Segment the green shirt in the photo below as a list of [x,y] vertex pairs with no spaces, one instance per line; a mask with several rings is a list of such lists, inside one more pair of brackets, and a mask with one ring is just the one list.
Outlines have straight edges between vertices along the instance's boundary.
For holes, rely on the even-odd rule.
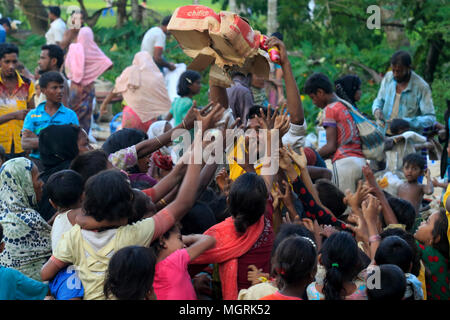
[[173,116],[175,122],[174,125],[177,126],[182,123],[183,120],[188,111],[191,107],[193,103],[192,99],[188,97],[176,97],[172,103],[171,107],[170,112]]

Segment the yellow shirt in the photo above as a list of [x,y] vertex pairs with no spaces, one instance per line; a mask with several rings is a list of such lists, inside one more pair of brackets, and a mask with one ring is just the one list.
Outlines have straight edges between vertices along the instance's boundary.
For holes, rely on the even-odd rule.
[[[449,184],[445,193],[443,197],[443,203],[444,209],[448,198],[450,194],[450,184]],[[446,214],[448,221],[447,238],[448,236],[449,243],[450,245],[450,213],[446,208]]]
[[[27,109],[27,104],[33,97],[35,93],[35,88],[33,82],[26,78],[22,78],[16,70],[18,84],[11,95],[1,79],[1,68],[0,70],[0,116],[2,116],[14,112]],[[0,125],[0,145],[4,147],[6,154],[11,153],[12,146],[14,143],[14,153],[19,153],[24,152],[21,145],[21,133],[23,124],[23,120],[11,120]]]
[[422,284],[422,288],[424,297],[424,300],[427,300],[426,280],[425,277],[425,267],[422,261],[420,261],[420,270],[419,274],[418,279]]
[[108,268],[109,261],[113,254],[122,248],[130,245],[149,246],[153,236],[154,230],[154,222],[153,218],[147,218],[130,225],[123,226],[117,229],[112,229],[101,232],[97,232],[82,230],[79,225],[73,226],[70,230],[63,234],[53,255],[57,259],[66,263],[73,264],[82,283],[85,291],[84,300],[105,300],[103,290],[105,274]]

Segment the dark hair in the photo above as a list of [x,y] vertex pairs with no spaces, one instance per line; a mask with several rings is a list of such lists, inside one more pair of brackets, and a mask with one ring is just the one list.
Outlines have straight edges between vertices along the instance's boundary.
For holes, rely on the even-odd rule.
[[249,227],[258,221],[265,211],[267,198],[268,198],[268,191],[265,183],[262,177],[259,176],[255,173],[245,173],[236,179],[231,186],[228,198],[228,203],[230,212],[234,219],[235,230],[240,233],[244,233],[247,229]]
[[407,67],[411,67],[412,61],[411,55],[408,52],[400,50],[400,51],[395,52],[392,56],[390,60],[391,65],[401,65]]
[[5,161],[6,159],[6,152],[4,148],[2,148],[4,147],[0,145],[0,160]]
[[424,158],[421,154],[417,153],[413,153],[406,155],[403,159],[403,166],[406,164],[417,166],[422,170],[424,170],[426,165],[426,162]]
[[79,155],[71,162],[70,169],[71,169],[79,173],[82,176],[84,184],[92,176],[106,169],[108,164],[108,159],[106,153],[102,150],[93,150]]
[[3,227],[1,223],[0,224],[0,244],[2,242],[3,236]]
[[211,227],[217,223],[214,213],[208,205],[204,202],[197,200],[194,205],[189,211],[181,220],[182,227],[181,232],[183,235],[194,234],[201,234]]
[[59,7],[57,6],[51,6],[48,8],[50,13],[59,18],[61,14],[61,11]]
[[398,266],[402,269],[404,273],[410,272],[411,265],[413,261],[413,251],[408,243],[403,239],[398,236],[393,235],[385,238],[381,241],[375,255],[374,259],[377,265],[390,264],[394,264]]
[[336,93],[339,97],[348,102],[352,105],[355,106],[355,102],[354,97],[356,93],[360,88],[361,86],[361,82],[360,78],[356,75],[346,75],[336,80],[334,84],[335,84]]
[[263,114],[266,115],[267,115],[267,107],[266,107],[259,105],[253,105],[249,110],[248,114],[247,115],[247,119],[251,119],[255,117],[256,116],[260,116],[261,114],[261,109],[263,110]]
[[271,36],[275,37],[283,41],[284,38],[282,34],[281,33],[277,31],[277,32],[272,33]]
[[326,268],[326,275],[324,280],[323,291],[326,300],[342,300],[341,291],[342,291],[344,282],[352,281],[358,272],[358,264],[359,256],[357,243],[350,233],[342,231],[333,234],[324,242],[321,251],[321,264]]
[[306,228],[305,226],[296,224],[282,224],[274,240],[272,248],[272,252],[271,255],[274,256],[275,252],[279,245],[282,241],[290,236],[296,235],[299,236],[306,237],[310,239],[315,243],[315,239],[313,233]]
[[319,197],[324,206],[331,210],[331,211],[337,219],[346,211],[347,207],[344,203],[345,194],[333,183],[326,179],[319,179],[315,181],[315,186]]
[[[409,201],[399,198],[391,196],[387,198],[388,202],[394,213],[399,223],[405,225],[405,230],[410,231],[413,227],[415,222],[416,216],[416,211],[413,205]],[[384,218],[382,218],[383,222],[384,224]]]
[[152,288],[155,272],[156,258],[152,250],[146,247],[134,246],[129,246],[118,250],[110,259],[104,285],[104,293],[107,299],[112,295],[120,300],[141,300],[145,298],[147,294]]
[[147,139],[148,139],[148,134],[140,130],[132,128],[124,128],[117,131],[110,135],[107,139],[102,145],[102,149],[109,155],[120,150],[137,144]]
[[[107,140],[103,143],[102,148],[105,152],[109,155],[123,149],[130,147],[148,139],[148,134],[140,130],[132,128],[124,128],[115,132],[107,138]],[[139,168],[137,164],[132,167],[127,169],[127,172],[132,173],[140,173]]]
[[162,19],[161,24],[162,26],[166,26],[168,25],[170,21],[172,16],[171,15],[167,15],[169,16],[166,16]]
[[277,276],[279,277],[283,284],[298,284],[303,282],[310,277],[317,263],[317,253],[315,248],[309,240],[301,236],[293,235],[286,238],[278,245],[274,255],[274,269]]
[[51,82],[55,82],[59,84],[64,84],[64,80],[60,73],[56,71],[50,71],[43,73],[39,79],[39,84],[41,88],[47,88],[48,84]]
[[[380,284],[380,288],[371,288],[367,287],[367,295],[369,300],[402,300],[404,296],[406,289],[407,284],[405,275],[403,271],[396,265],[392,264],[383,264],[385,265],[378,266],[379,270]],[[373,272],[369,272],[368,276],[370,276],[377,271],[374,268]]]
[[[115,169],[109,169],[101,172],[89,178],[86,183],[85,190],[85,197],[83,207],[87,215],[91,216],[97,221],[107,220],[110,221],[115,221],[121,218],[128,218],[132,215],[133,205],[133,193],[129,183],[123,173]],[[104,192],[107,185],[108,191]]]
[[304,90],[303,90],[305,94],[315,94],[317,93],[318,89],[322,89],[325,93],[330,94],[328,93],[333,93],[333,86],[330,80],[329,79],[325,74],[321,73],[314,73],[307,79],[304,86]]
[[406,129],[408,130],[410,129],[410,125],[409,122],[403,119],[397,119],[399,118],[391,120],[390,129],[392,135],[398,135],[402,129]]
[[57,45],[52,44],[48,45],[45,45],[41,47],[41,50],[47,50],[49,55],[50,59],[55,58],[57,59],[57,65],[58,69],[61,68],[61,67],[64,62],[64,51]]
[[165,240],[169,239],[171,234],[180,232],[180,231],[182,227],[180,223],[175,223],[174,225],[161,236],[153,241],[150,246],[157,258],[163,248],[163,246],[161,242],[161,240]]
[[152,202],[150,198],[146,194],[139,190],[134,188],[132,189],[133,195],[133,207],[132,214],[129,218],[128,220],[128,224],[131,224],[136,222],[140,220],[153,209]]
[[193,83],[201,78],[201,74],[196,71],[191,70],[187,70],[181,74],[177,87],[177,94],[182,97],[184,97],[190,94],[190,91],[189,86],[193,84]]
[[[5,56],[3,55],[14,53],[18,56],[19,56],[19,49],[15,44],[9,43],[2,43],[4,44],[0,44],[0,59],[1,59]],[[1,21],[0,23],[1,25]]]
[[450,253],[449,247],[448,230],[448,219],[446,215],[445,209],[440,208],[439,213],[439,218],[435,222],[434,227],[432,232],[433,240],[440,236],[440,241],[434,244],[433,243],[433,247],[439,251],[444,257],[448,258]]
[[413,254],[411,273],[416,276],[418,276],[420,272],[421,264],[420,262],[422,254],[421,253],[414,237],[412,234],[407,232],[402,229],[398,228],[391,228],[383,231],[380,235],[382,240],[390,236],[397,236],[401,238],[407,242],[412,250]]
[[11,28],[11,24],[9,19],[5,17],[6,18],[0,18],[0,25],[4,25],[5,24],[10,28]]
[[49,198],[58,206],[62,208],[68,208],[76,204],[80,199],[83,192],[83,180],[80,174],[72,170],[62,170],[51,175],[48,180],[44,187],[46,190]]

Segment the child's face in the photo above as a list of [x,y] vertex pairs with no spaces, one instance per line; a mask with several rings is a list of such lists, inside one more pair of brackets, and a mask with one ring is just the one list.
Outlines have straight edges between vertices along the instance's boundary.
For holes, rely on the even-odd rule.
[[54,103],[61,103],[63,96],[64,85],[65,84],[52,81],[47,84],[47,87],[43,88],[41,88],[42,93],[46,94],[47,100],[48,100]]
[[405,163],[403,167],[403,172],[407,181],[409,182],[413,182],[417,181],[420,176],[423,175],[423,170],[422,170],[416,165],[411,164],[409,163]]
[[164,240],[164,246],[166,250],[170,252],[174,252],[177,250],[185,248],[185,246],[182,240],[182,236],[180,231],[178,228],[177,230],[171,233],[169,237],[169,238]]
[[436,212],[429,216],[427,220],[422,222],[414,235],[415,239],[426,245],[427,245],[431,246],[434,242],[433,236],[432,233],[433,232],[435,223],[439,216],[439,212]]

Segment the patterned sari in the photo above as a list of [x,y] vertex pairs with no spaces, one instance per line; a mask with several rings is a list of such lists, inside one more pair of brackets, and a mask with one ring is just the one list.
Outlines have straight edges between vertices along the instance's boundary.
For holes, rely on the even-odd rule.
[[13,159],[4,163],[0,170],[0,223],[2,224],[4,233],[5,250],[0,254],[0,265],[18,270],[30,278],[41,281],[40,272],[41,268],[51,255],[51,243],[50,238],[51,228],[36,210],[37,202],[32,180],[31,170],[33,165],[31,161],[23,157]]

